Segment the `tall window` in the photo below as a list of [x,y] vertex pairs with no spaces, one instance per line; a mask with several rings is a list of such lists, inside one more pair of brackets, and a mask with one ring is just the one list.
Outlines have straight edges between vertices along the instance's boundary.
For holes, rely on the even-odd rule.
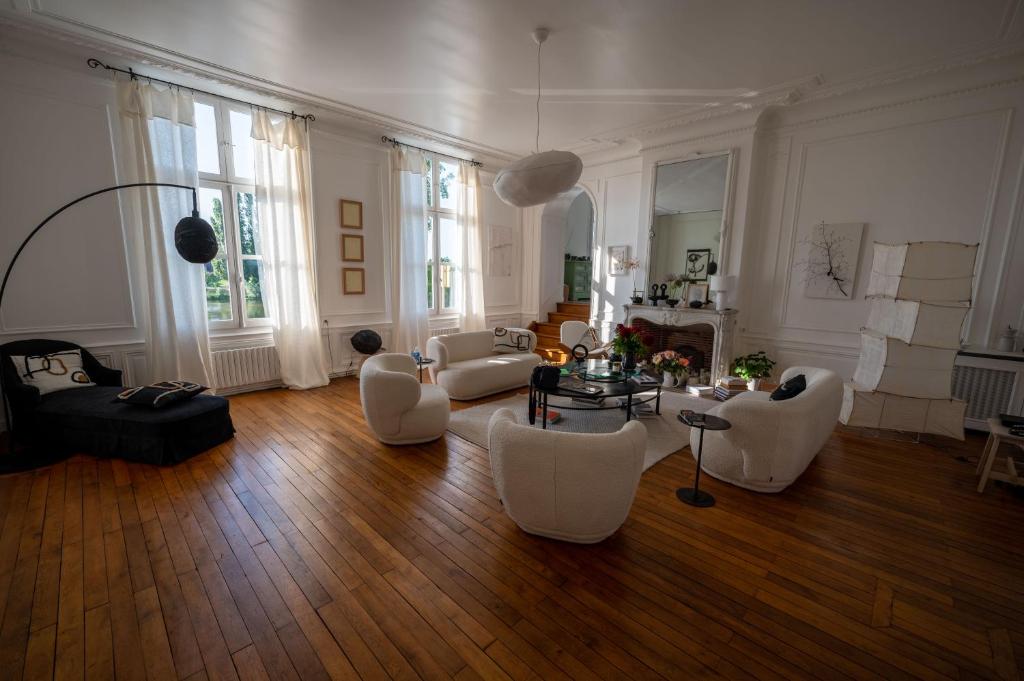
[[195,105],[199,185],[200,215],[213,226],[219,245],[217,256],[205,268],[207,313],[211,328],[232,328],[265,325],[269,323],[262,287],[264,279],[264,267],[259,228],[257,223],[254,196],[255,171],[253,142],[250,136],[251,115],[248,110],[222,101],[197,99]]
[[461,251],[456,219],[458,164],[435,156],[427,156],[424,179],[427,211],[426,234],[427,268],[427,308],[434,314],[457,312],[460,302],[458,298],[458,281],[461,276]]

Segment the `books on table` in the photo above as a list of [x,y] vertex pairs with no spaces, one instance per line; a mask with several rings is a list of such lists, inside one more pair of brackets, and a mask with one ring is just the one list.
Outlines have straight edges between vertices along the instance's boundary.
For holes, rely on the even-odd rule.
[[689,394],[701,397],[711,397],[714,391],[714,387],[709,385],[687,385],[687,391]]

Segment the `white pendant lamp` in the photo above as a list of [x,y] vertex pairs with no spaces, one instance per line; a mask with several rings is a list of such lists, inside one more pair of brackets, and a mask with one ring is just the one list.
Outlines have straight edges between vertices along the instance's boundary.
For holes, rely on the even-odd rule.
[[538,47],[537,122],[534,154],[518,160],[498,172],[493,185],[496,193],[507,204],[518,207],[527,207],[545,203],[575,186],[581,175],[583,167],[582,160],[571,152],[554,150],[539,152],[540,118],[540,50],[549,33],[547,28],[538,28],[531,34]]

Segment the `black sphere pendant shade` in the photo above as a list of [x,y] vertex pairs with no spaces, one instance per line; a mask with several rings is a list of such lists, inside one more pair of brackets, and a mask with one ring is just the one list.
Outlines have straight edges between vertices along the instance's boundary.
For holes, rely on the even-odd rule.
[[191,263],[202,264],[210,262],[216,255],[218,251],[218,243],[212,226],[198,215],[198,211],[193,210],[192,215],[182,218],[176,225],[174,238],[175,248],[183,259]]

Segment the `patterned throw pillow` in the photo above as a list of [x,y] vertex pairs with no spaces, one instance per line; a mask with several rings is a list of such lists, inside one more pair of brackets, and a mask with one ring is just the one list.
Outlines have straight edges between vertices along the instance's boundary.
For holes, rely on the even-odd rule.
[[183,381],[166,381],[145,386],[130,388],[118,394],[114,401],[118,401],[126,403],[152,407],[158,409],[180,401],[189,399],[199,394],[208,388],[199,384]]
[[500,353],[521,353],[530,351],[530,332],[524,329],[518,328],[508,328],[498,327],[493,330],[493,352]]
[[38,389],[41,395],[68,389],[94,386],[95,384],[84,370],[81,351],[76,349],[42,355],[10,356],[17,373],[24,384]]

